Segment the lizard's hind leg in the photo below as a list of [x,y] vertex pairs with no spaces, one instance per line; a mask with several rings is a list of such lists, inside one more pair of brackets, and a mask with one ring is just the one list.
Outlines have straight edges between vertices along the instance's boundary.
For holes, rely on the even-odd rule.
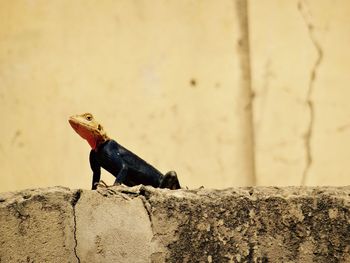
[[177,175],[175,171],[168,171],[170,172],[166,173],[162,179],[159,187],[162,188],[167,188],[173,190],[179,189],[181,188],[178,179]]

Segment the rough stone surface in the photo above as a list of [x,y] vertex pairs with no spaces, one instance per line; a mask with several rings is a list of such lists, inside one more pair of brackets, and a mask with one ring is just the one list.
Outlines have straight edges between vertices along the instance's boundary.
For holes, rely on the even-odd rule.
[[150,221],[141,198],[136,198],[132,199],[127,195],[114,193],[112,189],[108,191],[83,191],[79,200],[76,206],[76,219],[77,227],[76,234],[78,242],[77,249],[77,254],[82,262],[146,262],[151,252],[151,240],[153,236]]
[[19,192],[5,193],[0,193],[0,262],[78,262],[74,252],[75,245],[74,232],[74,213],[72,204],[75,196],[75,192],[66,188],[59,187],[52,188],[29,190]]
[[350,246],[350,225],[349,200],[350,188],[315,188],[311,189],[299,188],[247,188],[245,189],[211,190],[198,190],[175,193],[154,192],[150,194],[149,201],[152,207],[153,224],[155,235],[168,249],[161,258],[171,262],[193,262],[193,258],[200,262],[350,262],[349,252]]
[[244,188],[233,188],[222,190],[199,189],[173,191],[142,186],[130,188],[120,186],[107,189],[101,188],[96,191],[69,190],[65,188],[50,188],[0,194],[0,262],[350,262],[350,187],[328,188],[324,187],[306,188],[299,187],[279,188],[272,187]]

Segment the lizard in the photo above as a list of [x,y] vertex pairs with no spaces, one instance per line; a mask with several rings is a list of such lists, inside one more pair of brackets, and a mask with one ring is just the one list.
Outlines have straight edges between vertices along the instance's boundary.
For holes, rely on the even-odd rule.
[[96,190],[101,181],[107,188],[108,186],[101,180],[100,182],[101,172],[101,167],[103,168],[116,177],[114,184],[115,185],[123,184],[127,186],[133,186],[141,184],[161,188],[168,188],[173,190],[181,188],[175,171],[169,171],[164,175],[158,170],[141,158],[121,145],[116,141],[108,137],[102,125],[97,121],[91,113],[84,113],[84,114],[69,116],[69,122],[71,126],[81,137],[87,141],[91,148],[89,159],[91,169],[93,173],[92,186],[92,190]]

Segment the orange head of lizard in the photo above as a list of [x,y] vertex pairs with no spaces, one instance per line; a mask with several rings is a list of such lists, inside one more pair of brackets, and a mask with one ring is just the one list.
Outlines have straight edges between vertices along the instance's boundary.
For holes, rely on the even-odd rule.
[[96,149],[99,145],[109,139],[106,133],[101,125],[96,121],[91,113],[83,113],[85,114],[78,115],[74,115],[69,118],[69,122],[73,129],[83,138],[88,141],[88,142],[92,149]]

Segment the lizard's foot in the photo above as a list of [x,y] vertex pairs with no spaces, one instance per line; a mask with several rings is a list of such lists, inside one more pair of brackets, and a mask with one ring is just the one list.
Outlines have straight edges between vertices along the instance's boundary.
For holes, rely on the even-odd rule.
[[98,187],[108,188],[112,186],[108,186],[103,180],[101,180],[97,183],[95,183],[95,186]]
[[97,183],[95,183],[95,186],[98,187],[109,188],[115,186],[117,186],[122,185],[120,183],[116,182],[115,181],[113,185],[108,185],[102,180],[101,180]]
[[179,189],[181,188],[178,180],[177,175],[175,171],[171,171],[167,173],[166,173],[163,178],[159,187],[162,188],[167,188],[173,190]]

